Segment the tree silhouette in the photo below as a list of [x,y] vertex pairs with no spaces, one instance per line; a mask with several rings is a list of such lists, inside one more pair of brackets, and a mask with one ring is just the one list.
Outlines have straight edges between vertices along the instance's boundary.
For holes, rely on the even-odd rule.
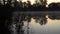
[[59,11],[59,7],[60,8],[58,4],[59,3],[52,3],[49,5],[49,9],[55,11],[54,9],[56,9],[56,11]]
[[31,2],[29,1],[27,1],[27,6],[30,7],[31,6]]
[[5,0],[3,0],[3,4],[5,5]]
[[19,3],[21,8],[23,5],[22,1],[19,1],[21,2]]

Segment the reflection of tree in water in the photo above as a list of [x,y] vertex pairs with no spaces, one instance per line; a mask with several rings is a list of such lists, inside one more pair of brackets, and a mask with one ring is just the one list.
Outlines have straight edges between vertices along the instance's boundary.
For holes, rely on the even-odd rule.
[[[24,20],[23,14],[18,14],[17,16],[13,16],[12,22],[13,21],[10,28],[11,34],[24,34],[24,30],[22,29],[22,27],[24,24],[23,24],[23,20]],[[14,26],[13,25],[14,25]],[[13,27],[12,27],[13,26]]]
[[47,20],[44,16],[39,23],[42,25],[45,25],[47,22]]
[[[29,34],[29,23],[31,22],[31,18],[33,18],[37,21],[34,22],[41,24],[39,25],[45,25],[47,23],[47,19],[44,17],[36,16],[32,16],[29,14],[27,15],[20,13],[16,15],[18,15],[19,16],[14,16],[13,23],[12,24],[14,25],[15,24],[15,31],[17,31],[13,33],[17,34],[15,33],[20,34],[24,34],[23,25],[24,27],[24,22],[22,21],[27,21],[27,34]],[[14,26],[12,27],[13,29]]]
[[43,17],[39,16],[35,16],[35,22],[40,24],[41,25],[45,25],[47,23],[47,19],[44,15]]

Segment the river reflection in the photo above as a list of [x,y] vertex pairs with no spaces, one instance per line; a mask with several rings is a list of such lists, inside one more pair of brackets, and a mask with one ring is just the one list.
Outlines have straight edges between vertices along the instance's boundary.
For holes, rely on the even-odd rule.
[[14,15],[16,16],[13,16],[13,22],[11,26],[14,26],[9,28],[11,29],[9,30],[13,31],[10,33],[15,34],[60,34],[60,26],[59,28],[60,24],[60,20],[55,20],[57,19],[53,20],[48,17],[50,15],[40,16],[36,16],[26,15],[22,14],[24,15],[20,14],[22,15],[18,14],[18,16]]
[[[47,21],[47,23],[46,24],[41,26],[38,22],[37,24],[33,18],[32,18],[30,23],[29,24],[29,34],[60,34],[60,26],[59,28],[60,24],[60,20],[53,20],[48,18]],[[25,26],[27,26],[27,22],[24,22],[25,25],[23,26],[26,28]],[[27,29],[25,29],[25,34],[27,34]]]

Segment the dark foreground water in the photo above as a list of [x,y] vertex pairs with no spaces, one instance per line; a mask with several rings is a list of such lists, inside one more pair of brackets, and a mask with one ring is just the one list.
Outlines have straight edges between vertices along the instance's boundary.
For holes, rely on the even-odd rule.
[[[59,13],[54,13],[54,14],[57,14],[54,16],[58,16],[56,17],[56,19],[52,20],[53,19],[49,18],[49,14],[51,16],[50,14],[52,14],[53,16],[53,13],[52,13],[48,14],[50,13],[32,13],[34,12],[30,13],[23,13],[25,14],[18,12],[14,12],[13,15],[12,19],[12,23],[9,28],[10,28],[11,34],[60,34],[60,20],[58,19],[57,19],[58,17],[59,18],[58,14],[59,16]],[[54,17],[54,18],[55,18],[55,17]]]

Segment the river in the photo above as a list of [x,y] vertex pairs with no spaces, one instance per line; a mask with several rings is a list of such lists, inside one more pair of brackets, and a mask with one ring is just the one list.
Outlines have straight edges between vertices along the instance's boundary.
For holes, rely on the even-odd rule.
[[[51,19],[48,17],[49,15],[45,13],[45,16],[43,16],[44,15],[44,12],[43,15],[41,14],[41,16],[38,15],[38,12],[37,15],[33,13],[31,15],[28,13],[28,14],[26,13],[25,18],[26,18],[26,15],[28,19],[26,20],[23,19],[24,18],[24,14],[23,14],[23,17],[20,17],[18,18],[20,20],[20,19],[23,19],[23,21],[22,21],[24,25],[22,27],[21,29],[17,29],[18,26],[16,28],[16,23],[13,24],[12,30],[13,31],[12,34],[22,34],[23,33],[23,34],[60,34],[60,19]],[[14,17],[18,17],[19,16],[19,14],[21,14],[20,16],[22,16],[22,13],[20,13],[18,14],[18,13],[14,13]],[[30,18],[31,20],[30,22],[28,22]],[[21,32],[20,30],[23,30],[22,33]],[[16,31],[19,30],[19,32]],[[37,18],[36,16],[38,16]],[[55,13],[54,13],[55,14]],[[29,15],[28,14],[29,14]],[[27,16],[28,15],[28,16]],[[51,15],[50,15],[51,16]],[[57,16],[57,15],[56,15]],[[59,16],[59,15],[58,15]],[[19,23],[18,23],[19,24]],[[21,24],[21,23],[20,24]]]

